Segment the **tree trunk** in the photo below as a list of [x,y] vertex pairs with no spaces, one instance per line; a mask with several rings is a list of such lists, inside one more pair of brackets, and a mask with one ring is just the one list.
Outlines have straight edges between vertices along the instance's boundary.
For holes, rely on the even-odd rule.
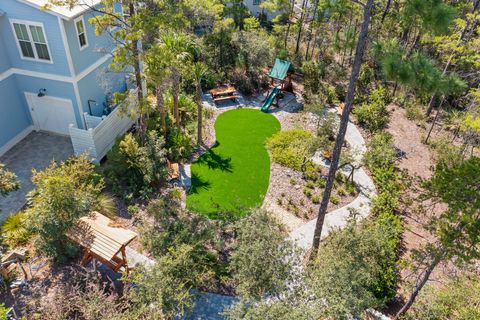
[[[138,47],[138,40],[132,40],[131,44],[132,48],[132,55],[134,59],[134,70],[135,78],[137,89],[137,96],[139,107],[139,132],[142,142],[146,133],[146,127],[144,117],[144,112],[143,108],[144,100],[144,90],[142,80],[140,62],[140,53]],[[135,13],[135,7],[133,2],[129,4],[130,15],[133,16]]]
[[[460,41],[462,41],[466,34],[470,26],[471,20],[467,20],[466,24],[465,25],[462,29],[459,38]],[[426,114],[428,117],[431,113],[433,109],[433,105],[435,98],[436,94],[433,94],[430,100],[427,109]],[[443,70],[442,75],[443,76],[445,75],[447,71],[451,64],[451,63],[454,56],[453,53],[449,58]],[[476,11],[479,6],[480,2],[480,0],[473,0],[473,6],[471,12],[472,14]]]
[[[311,42],[314,37],[313,34],[313,26],[315,23],[315,21],[318,9],[319,1],[321,0],[316,0],[313,13],[312,20],[310,23],[309,29],[310,31],[310,37],[307,44],[306,52],[305,56],[305,60],[308,60],[308,56]],[[316,36],[316,33],[315,34]]]
[[442,106],[444,101],[444,97],[443,96],[438,110],[432,122],[432,124],[427,135],[427,136],[425,140],[425,144],[427,144],[432,132],[434,125],[435,125],[439,115],[441,111],[441,106]]
[[394,320],[398,319],[402,315],[410,309],[419,293],[424,286],[428,280],[431,274],[438,264],[440,263],[441,259],[440,257],[435,257],[427,268],[420,276],[417,280],[414,288],[408,300],[403,306],[397,313],[393,319]]
[[386,17],[389,11],[391,4],[392,1],[390,0],[388,0],[384,10],[382,16],[380,23],[381,26],[383,24]]
[[198,121],[197,126],[197,143],[199,146],[203,144],[202,132],[203,122],[203,115],[202,98],[201,83],[199,79],[196,85],[196,93],[197,113],[198,113],[197,117]]
[[305,9],[307,2],[307,0],[303,0],[302,5],[300,18],[299,22],[299,26],[296,43],[295,54],[298,54],[299,50],[301,37],[303,25],[305,17]]
[[164,135],[165,137],[167,133],[166,126],[166,116],[164,102],[163,93],[162,89],[160,85],[156,85],[156,93],[157,107],[159,111],[160,117],[161,130]]
[[178,107],[179,101],[179,91],[180,79],[180,75],[177,69],[174,66],[172,76],[172,86],[173,106],[173,111],[176,124],[177,127],[180,128],[179,105]]
[[352,67],[352,71],[349,84],[348,91],[345,102],[345,107],[342,113],[339,129],[337,136],[328,175],[325,189],[322,198],[315,229],[313,241],[312,257],[315,257],[319,247],[323,225],[336,173],[340,158],[342,145],[343,145],[349,119],[349,115],[351,111],[358,77],[367,40],[369,24],[374,4],[374,0],[367,0],[367,1],[364,7],[364,15],[357,44],[354,62]]
[[289,15],[287,29],[285,35],[284,43],[284,47],[285,51],[287,49],[288,37],[290,32],[291,26],[291,20],[293,16],[295,0],[292,0],[291,3],[291,10]]

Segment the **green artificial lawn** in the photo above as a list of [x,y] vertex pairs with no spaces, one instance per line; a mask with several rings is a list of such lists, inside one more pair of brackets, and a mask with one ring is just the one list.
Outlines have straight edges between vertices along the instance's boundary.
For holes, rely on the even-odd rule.
[[221,113],[215,122],[216,140],[215,146],[204,154],[192,164],[191,170],[192,178],[192,186],[187,197],[187,207],[192,210],[206,215],[211,218],[221,218],[224,213],[233,213],[237,215],[244,215],[247,209],[261,205],[268,188],[270,172],[270,160],[265,145],[266,139],[276,132],[280,130],[280,123],[274,116],[252,109],[237,109]]

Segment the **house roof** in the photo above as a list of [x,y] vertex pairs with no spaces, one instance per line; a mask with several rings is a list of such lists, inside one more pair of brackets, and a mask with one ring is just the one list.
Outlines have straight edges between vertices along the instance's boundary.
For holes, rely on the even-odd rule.
[[48,8],[46,11],[47,12],[60,17],[68,20],[76,17],[82,14],[83,12],[88,11],[90,7],[98,5],[102,0],[79,0],[79,5],[77,5],[71,9],[68,7],[51,5],[48,0],[16,0],[18,1],[32,6],[41,9],[43,9],[46,4]]

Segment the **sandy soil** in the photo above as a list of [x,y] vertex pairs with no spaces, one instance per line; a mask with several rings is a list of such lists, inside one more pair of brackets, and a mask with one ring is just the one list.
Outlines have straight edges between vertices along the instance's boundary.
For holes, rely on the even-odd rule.
[[393,105],[389,107],[390,115],[390,124],[386,130],[394,136],[395,146],[401,157],[398,163],[399,169],[406,169],[411,176],[418,176],[425,179],[429,178],[432,174],[431,167],[433,164],[430,148],[421,141],[424,135],[424,130],[418,126],[412,121],[406,118],[405,109]]

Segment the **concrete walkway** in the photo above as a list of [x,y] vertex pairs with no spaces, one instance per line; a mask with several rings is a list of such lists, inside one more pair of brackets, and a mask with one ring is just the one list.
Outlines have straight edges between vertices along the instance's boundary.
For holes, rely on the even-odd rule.
[[[371,203],[370,199],[376,192],[375,186],[372,180],[362,168],[354,171],[354,175],[353,179],[355,183],[360,190],[358,197],[353,201],[347,205],[343,207],[330,212],[326,215],[322,232],[321,239],[325,238],[332,230],[345,227],[351,212],[355,212],[358,219],[365,218],[370,213]],[[314,232],[317,219],[315,218],[290,233],[289,239],[294,240],[301,248],[308,249],[312,246]],[[367,149],[363,138],[360,132],[354,124],[349,122],[347,129],[345,138],[352,148],[357,151],[355,155],[355,162],[359,163]],[[317,152],[312,159],[315,163],[320,165],[329,166],[327,162],[322,158],[321,154]],[[349,169],[341,171],[347,175],[351,172]]]
[[0,158],[0,162],[4,163],[7,169],[14,172],[17,176],[21,186],[19,190],[12,192],[5,197],[0,196],[0,223],[12,213],[15,213],[25,205],[26,201],[25,197],[28,192],[33,189],[33,185],[31,181],[31,172],[34,168],[40,170],[48,166],[52,160],[59,161],[65,160],[73,154],[73,148],[69,137],[43,132],[32,132]]

